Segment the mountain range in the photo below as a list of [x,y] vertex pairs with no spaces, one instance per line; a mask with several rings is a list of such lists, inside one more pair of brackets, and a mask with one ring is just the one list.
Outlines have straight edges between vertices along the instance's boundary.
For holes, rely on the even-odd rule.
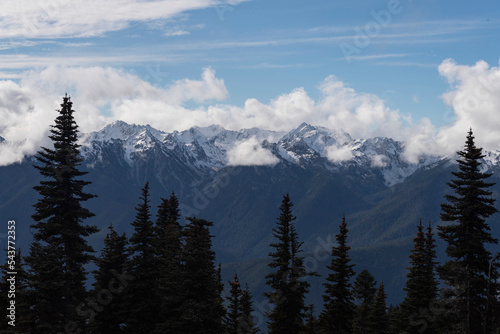
[[[141,189],[147,180],[150,184],[153,215],[161,197],[168,197],[173,190],[179,199],[183,216],[197,216],[213,221],[214,249],[223,267],[223,277],[226,283],[237,271],[241,281],[248,284],[256,299],[257,311],[265,303],[262,295],[272,234],[283,195],[289,193],[293,203],[297,230],[303,242],[306,268],[317,271],[324,277],[329,260],[328,256],[344,214],[349,228],[348,242],[352,246],[351,255],[357,272],[367,267],[379,282],[384,281],[390,303],[397,303],[402,300],[408,257],[419,220],[434,227],[439,223],[440,205],[449,189],[446,184],[457,167],[453,157],[423,156],[414,164],[405,160],[405,144],[389,138],[354,139],[347,133],[304,123],[289,132],[275,132],[256,128],[231,131],[216,125],[166,133],[145,125],[135,125],[117,121],[96,132],[81,135],[82,168],[89,172],[84,178],[92,182],[86,189],[99,197],[89,201],[87,206],[97,215],[88,221],[102,229],[89,239],[96,249],[101,249],[107,226],[111,225],[130,236],[133,232],[131,226]],[[33,167],[35,157],[26,157],[22,163],[0,167],[0,215],[6,219],[17,219],[18,246],[26,248],[31,240],[30,219],[38,194],[31,188],[42,179]],[[493,182],[497,182],[500,169],[500,151],[485,151],[484,169],[493,172]],[[322,277],[313,278],[309,300],[321,310]],[[494,236],[500,236],[498,213],[489,220]],[[439,258],[443,259],[444,246],[437,237]],[[496,198],[500,189],[496,184],[492,189]],[[0,242],[5,246],[5,234],[0,234]]]

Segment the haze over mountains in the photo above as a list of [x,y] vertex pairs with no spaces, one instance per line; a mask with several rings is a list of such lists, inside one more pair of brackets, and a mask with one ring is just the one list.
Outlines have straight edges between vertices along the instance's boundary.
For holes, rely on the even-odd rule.
[[[419,219],[438,224],[440,208],[451,172],[456,167],[452,158],[435,156],[421,156],[416,163],[407,162],[404,143],[387,138],[356,139],[348,134],[304,123],[290,132],[275,132],[253,128],[236,131],[226,130],[219,126],[196,127],[180,132],[165,133],[149,126],[133,125],[118,121],[99,131],[81,135],[83,166],[90,173],[84,177],[93,183],[86,190],[99,196],[98,200],[88,201],[88,207],[97,215],[88,222],[98,225],[101,231],[90,240],[96,249],[100,249],[107,227],[111,224],[129,236],[141,187],[149,180],[151,187],[152,210],[154,214],[161,198],[175,191],[180,201],[183,216],[197,216],[213,221],[214,247],[218,258],[224,265],[224,279],[226,283],[237,271],[243,282],[248,282],[258,301],[264,288],[263,281],[274,226],[283,194],[289,193],[293,202],[299,236],[303,240],[307,266],[322,273],[329,260],[327,256],[344,213],[350,230],[349,241],[356,272],[368,267],[378,281],[385,281],[390,302],[400,302],[409,252]],[[23,163],[1,167],[0,214],[18,220],[20,245],[24,248],[31,240],[29,226],[37,193],[31,188],[41,179],[32,166],[34,159],[27,157]],[[484,167],[497,174],[500,164],[500,151],[488,151]],[[323,280],[314,277],[311,299],[319,306]],[[493,216],[490,220],[494,235],[498,235],[500,217]],[[500,189],[498,185],[493,188],[495,197]],[[442,254],[445,248],[439,245],[438,253]],[[497,183],[498,174],[492,178]]]

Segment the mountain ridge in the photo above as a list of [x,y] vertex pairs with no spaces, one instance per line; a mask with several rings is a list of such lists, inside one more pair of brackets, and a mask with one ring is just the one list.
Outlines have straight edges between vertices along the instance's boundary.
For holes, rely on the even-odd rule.
[[[102,130],[82,135],[82,152],[87,164],[91,166],[100,159],[99,147],[105,145],[120,145],[126,161],[131,164],[145,151],[158,145],[162,153],[175,155],[197,173],[208,174],[219,169],[229,166],[228,154],[238,152],[241,145],[248,142],[251,147],[244,149],[260,153],[268,152],[277,159],[273,164],[286,162],[306,168],[313,166],[336,172],[356,168],[361,174],[381,176],[388,187],[402,182],[417,170],[435,163],[444,157],[426,156],[420,159],[418,163],[409,163],[404,157],[405,147],[404,143],[385,137],[379,137],[364,139],[353,139],[348,133],[329,129],[304,123],[288,132],[277,132],[253,128],[236,131],[225,129],[217,124],[204,127],[195,127],[182,131],[164,132],[153,128],[149,125],[138,125],[117,121],[106,126]],[[491,160],[500,163],[498,155],[492,154]],[[232,165],[237,166],[239,162],[233,159]],[[254,165],[272,165],[265,162]],[[239,156],[246,153],[242,151]]]

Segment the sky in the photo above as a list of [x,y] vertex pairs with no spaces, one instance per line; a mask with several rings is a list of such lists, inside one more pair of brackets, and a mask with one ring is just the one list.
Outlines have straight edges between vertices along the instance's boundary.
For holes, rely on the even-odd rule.
[[71,96],[76,111],[75,116],[82,132],[96,131],[117,120],[138,124],[148,124],[162,131],[184,130],[194,126],[217,124],[232,130],[255,127],[279,131],[289,131],[303,122],[345,131],[355,138],[386,136],[405,142],[408,161],[415,161],[423,154],[448,155],[462,147],[469,127],[475,131],[477,144],[489,150],[500,149],[500,3],[496,1],[473,2],[441,0],[368,0],[350,1],[328,0],[88,0],[3,0],[0,4],[0,134],[5,140],[0,146],[0,165],[18,162],[47,143],[47,136],[65,92]]

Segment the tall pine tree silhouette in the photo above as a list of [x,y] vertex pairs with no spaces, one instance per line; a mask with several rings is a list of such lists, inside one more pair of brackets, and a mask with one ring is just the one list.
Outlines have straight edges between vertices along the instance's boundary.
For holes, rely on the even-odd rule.
[[215,254],[212,248],[212,236],[208,228],[214,223],[195,217],[187,217],[189,222],[184,229],[185,244],[183,248],[183,284],[184,298],[181,306],[180,333],[191,334],[203,333],[212,334],[218,334],[224,332],[223,319],[225,311],[222,302],[221,293],[222,289],[220,281],[220,272],[215,266]]
[[226,330],[228,334],[238,334],[238,327],[240,318],[242,314],[241,305],[242,292],[240,283],[237,274],[234,275],[234,280],[229,282],[230,288],[230,292],[228,297],[226,297],[228,304],[227,309],[227,313],[225,318]]
[[[435,260],[434,241],[430,224],[426,234],[421,221],[417,227],[417,234],[414,240],[414,245],[410,255],[410,265],[405,288],[406,293],[406,297],[401,305],[400,315],[403,327],[401,329],[411,334],[424,333],[435,333],[435,320],[426,314],[431,312],[431,303],[437,298],[437,282],[435,279]],[[423,310],[427,313],[422,314]]]
[[355,334],[363,334],[367,332],[368,318],[375,295],[376,291],[376,282],[374,278],[366,268],[357,275],[357,276],[354,282],[353,292],[353,296],[358,302],[355,311],[352,327],[352,332]]
[[92,324],[93,333],[106,334],[118,334],[123,332],[121,328],[122,324],[126,323],[127,319],[127,306],[125,300],[128,282],[120,282],[117,277],[125,272],[128,259],[127,247],[128,243],[125,233],[119,235],[111,225],[104,241],[104,246],[96,262],[98,269],[94,271],[95,282],[93,284],[95,290],[94,297],[98,305],[94,317],[94,323]]
[[327,267],[330,271],[326,279],[328,281],[324,285],[326,289],[323,298],[325,302],[323,311],[320,317],[321,326],[325,333],[351,333],[352,322],[354,315],[354,309],[351,279],[354,275],[353,266],[350,262],[351,260],[348,253],[351,247],[347,245],[347,232],[348,234],[347,224],[344,216],[339,227],[339,232],[336,236],[337,246],[332,246],[332,255],[331,264]]
[[41,195],[35,206],[35,213],[32,217],[35,222],[31,227],[34,231],[34,240],[30,248],[30,255],[25,259],[29,267],[28,284],[32,293],[30,298],[35,332],[40,334],[64,332],[66,328],[85,329],[85,319],[77,314],[77,307],[84,303],[87,296],[85,285],[87,271],[83,267],[92,260],[94,251],[85,238],[98,231],[95,226],[85,225],[84,221],[94,215],[89,210],[83,207],[82,203],[96,196],[84,192],[84,187],[90,183],[81,179],[86,173],[80,170],[81,160],[79,152],[77,124],[74,119],[71,99],[66,95],[51,130],[51,138],[54,148],[43,147],[36,157],[38,164],[34,166],[44,178],[39,185],[33,188]]
[[371,307],[370,313],[368,319],[368,327],[366,333],[375,334],[385,334],[388,328],[388,323],[389,321],[387,313],[386,300],[386,296],[384,283],[382,282],[379,286],[376,293],[374,300]]
[[238,328],[237,334],[255,334],[259,332],[255,323],[254,318],[252,314],[254,310],[253,305],[252,296],[249,290],[248,285],[246,285],[242,292],[240,303],[241,313],[240,317],[238,321]]
[[179,223],[180,214],[179,209],[179,201],[173,192],[168,199],[163,198],[161,204],[159,205],[155,227],[156,251],[158,259],[158,270],[159,292],[161,300],[161,305],[158,324],[157,324],[154,332],[159,334],[178,333],[180,324],[180,309],[184,297],[182,285],[183,284],[182,265],[182,227]]
[[270,245],[276,250],[270,253],[272,260],[269,266],[274,271],[266,276],[266,283],[272,290],[263,294],[269,299],[269,303],[273,305],[272,310],[266,314],[269,318],[268,327],[271,334],[281,333],[285,334],[301,333],[304,326],[304,316],[306,309],[304,302],[305,296],[309,289],[309,283],[304,279],[312,273],[306,273],[304,266],[303,258],[299,255],[301,251],[302,242],[299,242],[298,237],[293,222],[296,218],[292,213],[291,209],[293,205],[288,194],[285,194],[280,207],[281,212],[276,226],[273,230],[273,236],[277,240]]
[[140,202],[136,208],[136,217],[132,224],[134,228],[134,232],[129,241],[130,242],[129,251],[132,257],[127,265],[127,270],[133,278],[128,289],[127,297],[131,306],[128,312],[126,332],[136,334],[148,333],[152,332],[158,321],[158,316],[160,305],[160,300],[158,290],[158,266],[155,248],[155,239],[153,222],[151,220],[149,192],[149,183],[146,183],[142,191]]
[[446,195],[446,203],[442,204],[441,220],[451,224],[439,226],[439,235],[447,244],[446,252],[450,260],[440,267],[438,271],[441,278],[448,287],[448,297],[454,302],[455,318],[450,319],[450,323],[456,324],[457,330],[467,333],[481,333],[486,325],[489,326],[490,319],[486,319],[485,313],[487,302],[487,296],[489,264],[492,259],[492,254],[485,247],[489,244],[498,244],[498,240],[492,236],[486,218],[498,211],[494,206],[495,200],[492,196],[492,192],[487,189],[495,184],[485,181],[493,174],[481,172],[482,148],[476,147],[472,130],[469,130],[467,137],[464,150],[457,152],[459,172],[451,172],[455,178],[448,184],[453,193]]

